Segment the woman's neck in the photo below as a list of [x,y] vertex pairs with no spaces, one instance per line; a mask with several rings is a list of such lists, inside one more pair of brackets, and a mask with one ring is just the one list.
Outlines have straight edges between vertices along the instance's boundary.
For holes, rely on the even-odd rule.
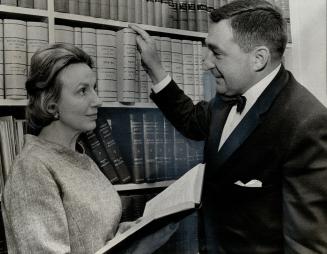
[[54,121],[47,126],[43,128],[38,136],[41,138],[54,143],[59,144],[68,148],[75,150],[76,142],[77,139],[80,133],[80,132],[70,129],[66,128],[58,121]]

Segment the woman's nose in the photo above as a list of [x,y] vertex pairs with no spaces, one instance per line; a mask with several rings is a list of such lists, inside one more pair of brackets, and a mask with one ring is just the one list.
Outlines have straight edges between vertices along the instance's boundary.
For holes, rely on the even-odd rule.
[[98,97],[97,91],[95,89],[93,92],[93,101],[92,106],[97,107],[101,107],[102,103],[102,99]]

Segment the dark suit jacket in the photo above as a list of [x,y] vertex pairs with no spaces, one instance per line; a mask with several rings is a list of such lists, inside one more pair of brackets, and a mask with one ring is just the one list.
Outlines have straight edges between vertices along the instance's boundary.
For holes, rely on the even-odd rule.
[[[157,94],[152,93],[151,97],[169,120],[187,137],[198,140],[206,140],[205,157],[206,167],[202,210],[203,220],[201,237],[205,246],[200,248],[202,253],[297,253],[301,254],[314,253],[327,253],[327,110],[316,98],[296,81],[290,72],[286,71],[282,65],[281,70],[261,95],[219,151],[210,148],[209,143],[217,129],[213,127],[220,117],[218,108],[221,101],[218,96],[208,103],[201,102],[194,106],[192,102],[176,85],[173,81],[165,88]],[[262,182],[262,188],[243,187],[233,184],[239,180],[245,183],[255,178]]]

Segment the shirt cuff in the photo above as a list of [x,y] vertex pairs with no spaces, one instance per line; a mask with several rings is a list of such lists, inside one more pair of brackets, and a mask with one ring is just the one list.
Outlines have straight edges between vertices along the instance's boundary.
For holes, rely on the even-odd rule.
[[169,74],[166,77],[158,83],[152,86],[152,91],[153,89],[154,93],[158,93],[166,87],[172,80]]

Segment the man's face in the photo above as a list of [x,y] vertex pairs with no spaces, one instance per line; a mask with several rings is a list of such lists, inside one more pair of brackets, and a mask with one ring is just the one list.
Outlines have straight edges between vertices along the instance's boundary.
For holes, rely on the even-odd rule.
[[217,85],[217,91],[219,94],[230,95],[243,94],[247,89],[253,85],[253,74],[251,68],[251,52],[247,53],[244,52],[235,41],[233,37],[233,33],[229,21],[225,20],[221,20],[220,22],[211,24],[206,42],[208,49],[208,53],[205,60],[205,68],[211,71],[216,79]]
[[82,132],[92,130],[96,127],[96,123],[98,107],[101,106],[101,102],[97,96],[95,89],[96,81],[95,75],[89,66],[83,63],[77,63],[66,66],[58,75],[58,78],[62,84],[62,88],[60,98],[57,104],[60,115],[59,121],[68,129],[74,132]]

